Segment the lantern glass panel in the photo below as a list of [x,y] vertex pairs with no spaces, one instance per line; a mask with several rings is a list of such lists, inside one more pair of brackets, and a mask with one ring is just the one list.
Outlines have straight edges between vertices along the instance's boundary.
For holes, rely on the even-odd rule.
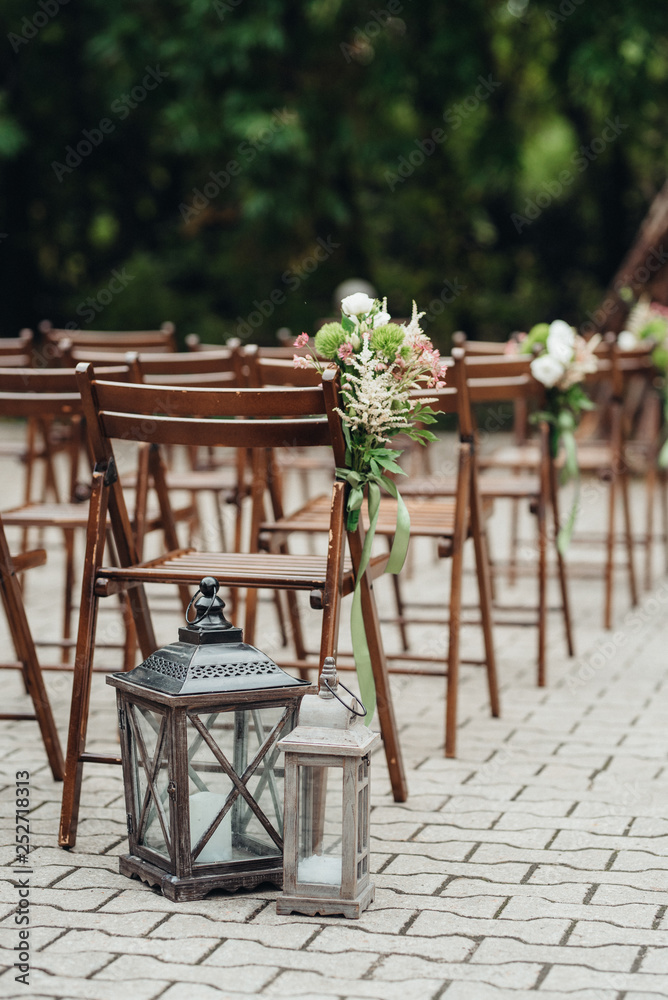
[[299,819],[300,824],[297,875],[297,883],[340,886],[342,879],[343,770],[340,765],[328,766],[301,764],[298,768]]
[[170,858],[169,834],[170,824],[169,771],[166,751],[168,723],[166,715],[136,704],[129,706],[131,724],[130,735],[131,764],[135,777],[134,783],[135,795],[135,812],[137,827],[137,843],[165,857]]
[[[289,710],[283,706],[227,710],[203,710],[189,713],[187,719],[190,833],[193,863],[202,865],[260,857],[280,856],[283,831],[283,763],[276,746],[278,733],[270,740],[271,733]],[[231,769],[241,780],[248,769],[252,772],[243,783],[248,795],[241,794],[226,769]],[[215,828],[205,844],[196,852],[197,846],[215,823]],[[202,727],[207,731],[208,739],[203,736]]]

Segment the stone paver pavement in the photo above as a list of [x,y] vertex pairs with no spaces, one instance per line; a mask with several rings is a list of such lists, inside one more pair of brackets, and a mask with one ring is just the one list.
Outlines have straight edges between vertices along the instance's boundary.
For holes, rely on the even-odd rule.
[[[458,759],[443,759],[444,684],[442,678],[395,676],[392,681],[411,791],[407,804],[392,802],[382,751],[373,758],[372,831],[376,901],[359,921],[276,915],[274,889],[174,904],[117,872],[117,857],[126,850],[121,774],[117,767],[89,766],[84,777],[81,826],[76,850],[66,853],[56,846],[60,788],[52,782],[33,723],[3,723],[0,732],[3,879],[0,890],[1,997],[163,1000],[232,1000],[254,996],[316,1000],[441,1000],[655,1000],[668,995],[668,748],[667,627],[668,583],[661,579],[631,612],[620,584],[616,631],[601,631],[602,584],[577,578],[572,584],[579,658],[566,659],[557,615],[552,615],[548,689],[535,688],[535,634],[530,628],[497,630],[503,718],[490,720],[481,670],[463,668]],[[15,982],[17,885],[13,882],[14,782],[17,769],[31,771],[30,986]],[[40,633],[57,622],[50,595],[60,563],[55,550],[48,571],[30,581],[27,599]],[[93,690],[93,743],[109,747],[115,732],[114,695],[98,675]],[[419,548],[408,590],[443,600],[444,565]],[[65,726],[69,699],[69,675],[47,675],[60,725]],[[4,673],[5,701],[24,704],[18,675]],[[500,583],[501,598],[531,600],[533,584],[527,578],[512,592]],[[437,626],[420,632],[424,646],[443,647],[443,631]],[[178,615],[160,615],[161,641],[173,639]],[[582,527],[595,526],[602,509],[594,504],[582,511]],[[265,649],[276,654],[268,603]],[[506,522],[496,521],[490,533],[501,550]],[[390,591],[378,588],[385,606]],[[118,629],[110,613],[107,631]],[[475,632],[465,642],[475,651]]]

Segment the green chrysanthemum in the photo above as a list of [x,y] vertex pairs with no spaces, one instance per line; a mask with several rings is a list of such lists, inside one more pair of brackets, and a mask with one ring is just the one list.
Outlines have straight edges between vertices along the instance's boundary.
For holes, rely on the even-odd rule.
[[315,350],[320,356],[329,360],[336,359],[338,349],[349,339],[340,323],[333,322],[325,324],[316,334],[314,342]]
[[410,351],[409,346],[404,344],[404,333],[403,329],[395,324],[385,324],[374,330],[371,336],[370,343],[371,348],[376,354],[381,355],[388,361],[393,361],[399,351],[403,356],[407,356]]
[[549,331],[549,323],[538,323],[530,330],[527,336],[521,343],[521,353],[531,354],[535,344],[546,344]]

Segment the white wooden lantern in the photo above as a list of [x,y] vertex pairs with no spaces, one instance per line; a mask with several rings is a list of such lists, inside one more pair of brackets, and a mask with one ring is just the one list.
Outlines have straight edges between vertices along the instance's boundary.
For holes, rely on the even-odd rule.
[[[342,915],[356,919],[374,899],[375,888],[370,879],[369,819],[370,811],[369,786],[370,752],[380,741],[380,736],[370,731],[362,722],[365,713],[358,698],[343,696],[333,658],[324,661],[318,695],[306,695],[302,701],[297,727],[277,744],[285,752],[283,893],[277,900],[278,914],[297,912],[308,915]],[[362,707],[361,712],[353,706],[355,700]]]

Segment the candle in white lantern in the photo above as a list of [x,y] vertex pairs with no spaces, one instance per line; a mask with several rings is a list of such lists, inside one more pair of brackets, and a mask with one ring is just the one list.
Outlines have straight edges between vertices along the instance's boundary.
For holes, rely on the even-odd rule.
[[[206,791],[199,791],[189,797],[191,849],[195,846],[201,837],[210,826],[222,809],[227,799],[227,795]],[[226,814],[205,846],[196,858],[194,863],[209,864],[232,859],[231,809]]]
[[300,860],[298,866],[297,878],[298,882],[305,883],[331,885],[341,885],[342,861],[341,856],[323,855],[311,855],[310,857]]

